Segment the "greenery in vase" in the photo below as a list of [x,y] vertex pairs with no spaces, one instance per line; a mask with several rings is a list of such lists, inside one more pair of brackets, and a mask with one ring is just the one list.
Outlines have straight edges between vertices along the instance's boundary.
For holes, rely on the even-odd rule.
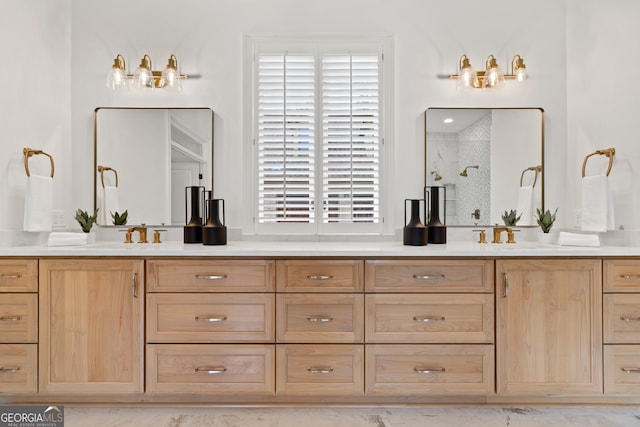
[[94,210],[93,216],[90,216],[87,211],[85,211],[78,209],[74,217],[81,227],[83,232],[89,233],[92,227],[96,220],[97,216],[98,209]]
[[514,209],[509,212],[505,211],[503,215],[502,216],[503,221],[506,226],[515,226],[522,216],[517,216],[517,213]]
[[128,212],[126,209],[122,214],[120,214],[116,211],[115,213],[111,213],[112,221],[113,225],[119,226],[122,225],[126,225],[127,222]]
[[547,210],[543,213],[540,209],[536,209],[537,215],[537,222],[541,229],[545,233],[549,233],[550,229],[552,228],[553,224],[556,219],[557,208],[553,214],[550,213],[550,210]]

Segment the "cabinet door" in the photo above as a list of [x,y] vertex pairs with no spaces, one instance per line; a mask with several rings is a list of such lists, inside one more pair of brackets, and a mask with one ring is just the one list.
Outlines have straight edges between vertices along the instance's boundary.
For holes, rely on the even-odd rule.
[[40,319],[39,383],[41,392],[80,393],[123,393],[142,392],[143,330],[143,304],[144,300],[143,261],[131,260],[60,259],[56,260],[41,260],[40,265]]
[[547,395],[602,394],[602,298],[601,261],[588,259],[556,260],[537,259],[533,260],[498,260],[496,264],[497,350],[497,392],[504,395]]

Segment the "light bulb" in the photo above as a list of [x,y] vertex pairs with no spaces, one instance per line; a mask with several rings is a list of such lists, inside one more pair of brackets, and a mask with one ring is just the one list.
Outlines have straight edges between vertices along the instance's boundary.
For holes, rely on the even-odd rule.
[[491,54],[487,60],[487,64],[483,82],[483,87],[488,89],[491,88],[498,88],[504,85],[505,77],[494,56]]
[[178,62],[176,57],[172,54],[169,59],[167,65],[163,71],[161,77],[161,81],[160,86],[164,86],[175,89],[181,90],[180,75],[178,69]]
[[118,55],[115,59],[112,67],[107,76],[106,85],[114,91],[119,88],[126,86],[127,80],[126,66],[124,59],[122,55]]
[[146,54],[142,59],[140,65],[136,69],[133,74],[133,83],[136,88],[150,87],[153,88],[154,82],[151,66],[151,58]]

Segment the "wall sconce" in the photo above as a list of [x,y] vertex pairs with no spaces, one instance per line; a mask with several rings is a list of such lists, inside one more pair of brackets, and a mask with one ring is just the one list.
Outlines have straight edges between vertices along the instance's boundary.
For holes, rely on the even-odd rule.
[[470,168],[480,169],[478,165],[473,165],[471,166],[466,166],[463,171],[458,175],[465,177],[467,177],[468,176],[467,171]]
[[469,58],[464,53],[459,60],[458,69],[458,74],[452,74],[447,77],[450,79],[458,79],[458,87],[463,89],[468,87],[489,89],[503,86],[505,79],[515,79],[522,82],[526,77],[525,71],[526,67],[523,58],[519,55],[515,55],[512,60],[511,69],[511,74],[504,74],[497,61],[494,55],[489,55],[485,63],[485,71],[475,71],[471,65]]
[[132,74],[127,73],[125,58],[119,53],[114,60],[112,67],[107,78],[107,86],[114,91],[120,87],[124,87],[131,86],[135,88],[160,88],[167,87],[181,90],[181,80],[191,77],[186,74],[180,74],[178,66],[178,60],[174,54],[170,55],[167,65],[163,71],[157,71],[153,70],[151,57],[145,54],[141,60],[140,64]]
[[429,172],[433,175],[434,175],[434,181],[440,181],[442,178],[443,177],[439,175],[437,171],[431,171],[433,172]]

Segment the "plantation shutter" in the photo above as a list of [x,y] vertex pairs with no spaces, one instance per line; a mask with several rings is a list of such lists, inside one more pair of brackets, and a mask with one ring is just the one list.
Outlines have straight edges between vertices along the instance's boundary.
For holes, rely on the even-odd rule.
[[258,59],[258,101],[257,114],[258,118],[257,135],[258,163],[258,223],[295,222],[313,223],[315,219],[314,213],[315,193],[315,102],[316,68],[314,55],[294,54],[261,54]]
[[379,130],[380,108],[380,68],[378,55],[351,54],[323,55],[322,62],[322,177],[323,223],[346,223],[369,222],[378,223],[380,219],[380,134]]

